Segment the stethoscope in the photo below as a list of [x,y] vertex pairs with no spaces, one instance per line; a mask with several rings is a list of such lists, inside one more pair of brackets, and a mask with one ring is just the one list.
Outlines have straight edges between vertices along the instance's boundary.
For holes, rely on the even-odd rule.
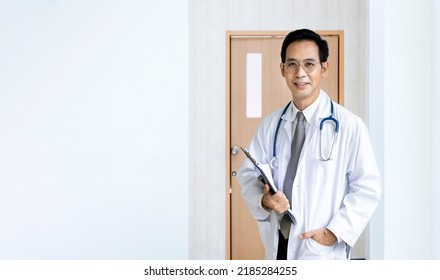
[[[319,160],[323,161],[327,161],[331,159],[333,149],[337,134],[339,130],[339,124],[338,120],[333,117],[334,111],[333,101],[330,100],[330,109],[331,115],[321,120],[319,125],[320,135],[319,146],[320,152],[320,156]],[[335,126],[335,132],[333,136],[333,140],[328,157],[324,157],[322,154],[322,129],[324,125],[328,121],[334,122]],[[289,102],[285,107],[282,112],[278,121],[276,129],[274,138],[273,151],[273,157],[269,164],[272,169],[278,169],[278,160],[276,157],[276,146],[280,125],[281,127],[282,118],[286,112],[292,102]]]

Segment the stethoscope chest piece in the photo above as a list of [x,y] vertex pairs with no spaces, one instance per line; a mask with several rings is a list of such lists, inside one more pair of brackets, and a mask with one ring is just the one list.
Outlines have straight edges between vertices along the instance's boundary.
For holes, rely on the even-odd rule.
[[278,159],[275,157],[274,156],[270,162],[269,161],[269,166],[273,169],[277,169],[278,167]]

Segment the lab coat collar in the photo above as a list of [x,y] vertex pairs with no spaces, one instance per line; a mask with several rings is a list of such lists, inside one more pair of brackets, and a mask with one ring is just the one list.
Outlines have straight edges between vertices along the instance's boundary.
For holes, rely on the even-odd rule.
[[331,106],[330,102],[331,100],[327,93],[325,91],[321,90],[320,92],[320,96],[321,100],[320,102],[316,113],[315,122],[319,123],[320,122],[322,118],[328,117],[331,113]]

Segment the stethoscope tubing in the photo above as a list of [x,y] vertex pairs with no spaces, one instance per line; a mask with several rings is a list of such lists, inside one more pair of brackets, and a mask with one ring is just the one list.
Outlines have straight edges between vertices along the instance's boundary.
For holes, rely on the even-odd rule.
[[[339,130],[339,121],[335,118],[333,117],[334,113],[334,109],[333,102],[334,101],[330,100],[330,104],[331,106],[330,111],[331,115],[325,118],[323,118],[320,122],[319,129],[321,134],[323,126],[326,121],[333,121],[335,124],[335,134],[333,138],[332,144],[329,157],[328,156],[325,160],[322,156],[321,145],[321,135],[320,137],[320,160],[323,161],[327,161],[331,159],[334,144],[336,139],[336,135],[338,134]],[[287,111],[287,110],[292,102],[291,100],[285,107],[282,112],[279,118],[275,132],[274,138],[273,151],[273,157],[271,161],[270,162],[270,166],[273,170],[274,169],[278,167],[278,161],[276,157],[276,145],[280,127],[282,122],[282,118]]]

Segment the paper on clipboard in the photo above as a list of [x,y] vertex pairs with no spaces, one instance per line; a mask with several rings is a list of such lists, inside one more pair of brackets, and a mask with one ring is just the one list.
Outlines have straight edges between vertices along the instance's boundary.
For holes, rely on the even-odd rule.
[[[256,161],[250,154],[248,150],[246,148],[240,147],[241,149],[245,154],[251,161],[259,171],[261,175],[260,178],[262,182],[268,185],[272,194],[275,194],[278,190],[275,185],[271,174],[270,166],[267,164],[261,164]],[[291,209],[288,209],[287,214],[294,225],[296,224],[296,220],[293,214]]]
[[274,183],[269,164],[259,164],[259,166],[261,170],[265,175],[265,176],[269,182],[268,181],[268,185],[272,186],[275,192],[278,191]]

